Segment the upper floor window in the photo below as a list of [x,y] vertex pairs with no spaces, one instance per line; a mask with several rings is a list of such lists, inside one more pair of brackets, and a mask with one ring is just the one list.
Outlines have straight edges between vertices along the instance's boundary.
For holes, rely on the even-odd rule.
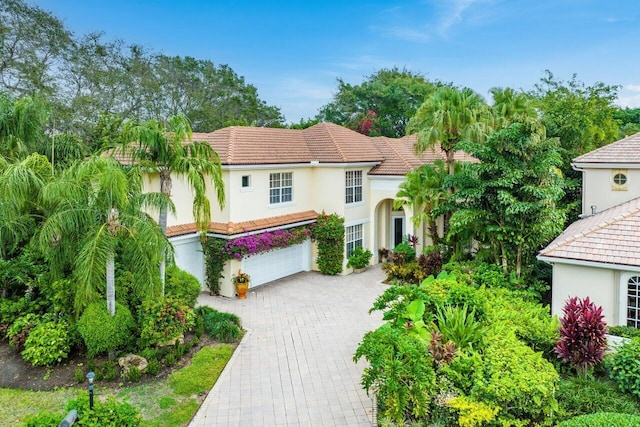
[[251,184],[250,175],[243,175],[242,178],[242,187],[243,189],[247,189],[251,187]]
[[626,322],[627,326],[636,328],[640,327],[640,276],[633,276],[628,279],[627,284],[626,318]]
[[362,202],[362,171],[346,171],[346,204]]
[[270,204],[276,204],[290,202],[292,201],[292,172],[284,172],[280,173],[270,173]]
[[628,189],[628,174],[627,170],[615,169],[612,172],[612,190],[619,191],[624,191]]

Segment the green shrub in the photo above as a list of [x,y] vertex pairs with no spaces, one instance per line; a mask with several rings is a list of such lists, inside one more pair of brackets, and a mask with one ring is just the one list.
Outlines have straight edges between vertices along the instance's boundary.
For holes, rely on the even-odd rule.
[[74,381],[79,384],[83,383],[85,379],[85,375],[82,369],[80,368],[76,368],[74,372]]
[[609,334],[612,335],[628,338],[633,338],[640,337],[640,329],[628,326],[609,326],[608,329]]
[[145,371],[150,375],[152,376],[156,376],[160,372],[161,366],[159,361],[154,359],[148,361],[148,364]]
[[587,415],[582,415],[560,423],[555,426],[557,427],[636,427],[640,425],[640,416],[636,415],[623,414],[607,412],[596,413]]
[[96,373],[96,378],[107,381],[112,381],[118,378],[119,374],[119,366],[116,361],[110,361],[105,361],[99,368]]
[[372,253],[369,249],[365,249],[361,247],[355,247],[351,253],[348,258],[347,267],[358,269],[364,268],[368,266],[372,257]]
[[569,377],[561,380],[556,391],[556,397],[560,405],[558,421],[582,415],[607,411],[619,413],[640,414],[640,404],[633,396],[619,391],[614,383],[601,379],[590,377]]
[[177,363],[177,359],[175,354],[174,352],[170,352],[166,354],[163,360],[165,365],[168,367],[172,367],[173,366]]
[[126,402],[118,402],[112,396],[103,401],[95,398],[93,410],[89,409],[89,400],[86,392],[80,392],[76,400],[69,401],[67,405],[67,410],[76,409],[78,412],[78,421],[73,425],[82,426],[118,426],[135,427],[140,425],[141,421],[141,415],[139,410],[135,407]]
[[207,313],[204,319],[204,329],[210,336],[219,341],[226,342],[233,342],[238,340],[242,334],[240,318],[236,315],[232,313],[219,312],[212,309],[210,310],[206,310]]
[[607,356],[605,364],[609,373],[610,378],[615,381],[621,391],[630,393],[640,398],[640,363],[638,363],[640,356],[640,338],[634,338],[629,342],[617,348],[616,352]]
[[219,286],[220,288],[219,280],[224,277],[223,274],[225,264],[228,258],[228,254],[224,250],[226,246],[226,240],[213,237],[212,238],[208,238],[203,246],[203,250],[205,255],[206,283],[209,290],[212,295],[219,295]]
[[[393,255],[402,254],[402,260],[405,262],[410,262],[414,261],[416,257],[416,253],[414,248],[407,242],[403,242],[395,246],[393,250]],[[395,257],[394,260],[395,263]]]
[[219,322],[214,325],[211,331],[211,336],[215,339],[221,342],[229,343],[238,341],[242,335],[242,331],[236,324],[229,322]]
[[490,309],[487,314],[487,323],[497,325],[513,330],[518,338],[522,340],[535,351],[542,351],[548,360],[557,360],[553,349],[559,339],[559,330],[560,324],[556,316],[550,317],[550,308],[533,301],[523,299],[519,293],[499,288],[481,289],[481,293],[486,296]]
[[19,352],[23,350],[30,331],[34,327],[43,320],[40,316],[33,313],[29,313],[15,319],[15,320],[8,328],[6,334],[11,346]]
[[317,259],[318,267],[321,273],[331,275],[339,274],[343,271],[344,243],[345,228],[344,225],[344,218],[336,214],[332,214],[328,215],[323,212],[318,218],[312,234],[316,239],[318,250],[318,255]]
[[429,410],[429,406],[436,390],[436,378],[433,366],[433,361],[429,355],[425,341],[416,335],[406,333],[404,329],[385,324],[374,331],[367,332],[358,346],[354,356],[355,363],[363,357],[370,363],[364,370],[361,383],[368,393],[372,392],[376,395],[379,408],[379,414],[400,423],[415,417],[420,418],[426,416]]
[[197,339],[201,338],[204,333],[204,318],[200,314],[196,314],[194,328],[194,333]]
[[148,361],[154,360],[158,360],[159,356],[159,354],[158,349],[154,348],[144,348],[138,352],[138,355],[144,358]]
[[553,366],[542,357],[540,353],[536,353],[529,347],[522,343],[512,334],[499,334],[492,337],[484,352],[482,369],[472,372],[474,379],[470,395],[474,400],[502,408],[496,419],[504,425],[523,422],[527,425],[534,423],[544,425],[550,424],[553,413],[557,412],[558,405],[554,395],[559,377]]
[[58,426],[61,421],[66,415],[62,412],[57,413],[53,413],[48,411],[43,411],[35,415],[27,415],[21,427],[41,427]]
[[69,326],[65,320],[56,321],[50,321],[41,323],[32,328],[25,343],[25,347],[21,354],[24,360],[35,366],[48,366],[59,362],[68,357],[70,347],[70,343],[68,331]]
[[173,340],[179,337],[183,334],[195,324],[195,315],[192,309],[175,298],[167,295],[166,297],[151,301],[146,301],[139,313],[140,317],[141,334],[140,338],[141,344],[146,346],[154,344],[163,343]]
[[193,308],[202,289],[201,285],[197,278],[191,274],[175,266],[171,266],[166,269],[165,295],[169,295],[174,296],[177,300],[190,307]]
[[132,332],[135,327],[135,322],[128,308],[116,302],[115,316],[111,316],[107,309],[106,301],[99,302],[90,304],[81,316],[77,325],[78,331],[82,337],[87,348],[88,357],[93,357],[99,354],[116,350],[127,345],[132,339]]
[[386,280],[390,283],[396,280],[408,284],[418,284],[424,280],[427,276],[426,271],[421,267],[417,261],[405,263],[385,263],[381,266],[386,275]]
[[142,374],[140,370],[137,367],[133,366],[128,369],[128,370],[126,374],[124,375],[126,380],[130,382],[136,382],[140,381]]

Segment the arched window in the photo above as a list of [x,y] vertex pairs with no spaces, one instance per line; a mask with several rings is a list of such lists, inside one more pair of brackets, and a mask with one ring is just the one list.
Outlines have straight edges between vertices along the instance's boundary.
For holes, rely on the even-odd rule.
[[627,282],[627,320],[626,325],[637,328],[640,327],[640,276],[631,276]]

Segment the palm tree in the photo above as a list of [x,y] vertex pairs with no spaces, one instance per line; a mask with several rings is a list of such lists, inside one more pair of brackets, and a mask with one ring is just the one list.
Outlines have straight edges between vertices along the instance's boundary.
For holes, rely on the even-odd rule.
[[[192,131],[187,119],[183,114],[169,118],[168,126],[156,120],[149,120],[143,123],[133,122],[126,123],[123,130],[124,142],[123,150],[131,156],[132,160],[146,171],[158,172],[160,180],[160,192],[171,198],[172,180],[172,172],[185,175],[190,186],[194,192],[193,215],[197,227],[202,233],[206,232],[208,224],[211,219],[210,203],[206,193],[207,179],[211,179],[215,188],[218,205],[223,208],[225,201],[221,163],[217,154],[207,142],[198,142],[184,143],[191,139]],[[160,209],[158,222],[162,230],[166,235],[167,223],[167,209]],[[164,291],[164,278],[165,264],[164,259],[161,263],[161,277]]]
[[457,144],[463,140],[480,141],[484,139],[487,125],[490,121],[489,108],[480,96],[468,88],[459,89],[451,86],[440,86],[424,101],[408,124],[408,133],[417,133],[417,141],[414,147],[417,153],[421,153],[439,143],[441,148],[446,153],[446,162],[450,175],[454,175],[454,156]]
[[401,206],[411,206],[413,214],[411,219],[417,229],[423,222],[426,222],[433,245],[440,245],[441,239],[438,232],[435,211],[447,198],[447,192],[444,186],[444,180],[447,175],[447,170],[442,160],[438,160],[432,165],[423,165],[407,173],[405,180],[400,185],[400,189],[396,195],[397,199],[393,202],[395,210]]
[[0,93],[0,156],[9,159],[17,159],[24,158],[30,152],[36,151],[42,144],[45,139],[44,125],[48,119],[49,113],[49,108],[42,100],[37,98],[25,97],[15,100],[11,99],[7,94]]
[[494,102],[491,108],[494,118],[494,129],[498,129],[506,127],[515,122],[523,122],[541,125],[538,113],[533,104],[531,96],[523,92],[517,92],[511,88],[503,88],[495,87],[490,90]]
[[140,294],[154,293],[153,285],[158,280],[158,265],[161,259],[173,256],[171,244],[156,223],[144,210],[159,209],[175,210],[169,198],[159,193],[142,193],[142,173],[138,167],[126,171],[114,159],[107,157],[92,157],[86,161],[77,163],[68,169],[58,178],[42,189],[41,199],[51,212],[43,224],[37,240],[39,247],[43,250],[52,266],[65,266],[72,260],[73,276],[77,285],[75,307],[78,314],[90,303],[98,300],[101,290],[105,290],[108,312],[115,315],[115,257],[119,243],[125,240],[131,249],[127,267],[139,278]]

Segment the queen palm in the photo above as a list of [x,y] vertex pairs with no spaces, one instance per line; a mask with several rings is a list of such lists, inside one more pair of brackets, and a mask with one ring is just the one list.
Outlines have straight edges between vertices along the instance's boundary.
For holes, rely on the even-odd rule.
[[541,126],[538,114],[532,102],[532,97],[523,92],[517,92],[511,88],[502,88],[497,87],[490,89],[493,99],[493,104],[491,108],[494,118],[494,126],[496,130],[506,127],[515,122],[524,122]]
[[[172,180],[172,172],[186,176],[188,183],[194,192],[193,215],[197,227],[202,233],[206,232],[208,224],[211,219],[210,203],[206,193],[207,179],[211,180],[215,188],[217,201],[221,209],[224,205],[225,201],[221,164],[219,157],[209,144],[205,142],[195,142],[185,143],[191,139],[192,133],[187,117],[179,115],[170,118],[168,125],[156,120],[149,120],[143,123],[133,122],[126,123],[123,130],[124,142],[123,150],[131,156],[132,160],[146,171],[159,173],[160,192],[171,198]],[[162,230],[166,235],[167,223],[167,209],[161,208],[159,212],[158,222]],[[161,279],[164,284],[165,263],[163,259],[161,263]]]
[[98,299],[103,290],[106,294],[107,308],[111,315],[115,315],[115,257],[119,243],[125,240],[130,249],[127,267],[138,277],[139,294],[149,294],[158,291],[153,284],[158,282],[158,264],[162,258],[172,256],[171,244],[156,223],[145,211],[149,209],[164,209],[175,210],[169,198],[159,193],[142,193],[142,174],[139,168],[132,168],[126,171],[111,157],[94,157],[83,162],[74,164],[58,178],[42,189],[41,200],[51,210],[38,235],[38,245],[45,253],[52,266],[63,267],[72,259],[73,278],[77,284],[75,306],[77,314],[90,303]]
[[414,147],[417,153],[422,153],[427,149],[435,146],[439,143],[446,156],[446,162],[450,175],[454,174],[454,156],[457,144],[463,140],[480,141],[484,139],[487,127],[491,120],[488,107],[480,96],[468,88],[459,89],[451,86],[440,86],[427,98],[410,120],[408,126],[408,133],[417,133],[417,141]]

